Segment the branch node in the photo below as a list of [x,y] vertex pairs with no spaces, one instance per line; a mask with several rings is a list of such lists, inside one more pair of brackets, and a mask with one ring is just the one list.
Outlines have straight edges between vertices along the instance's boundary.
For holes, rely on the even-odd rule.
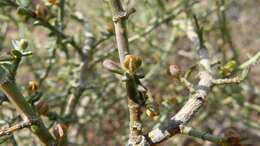
[[132,14],[136,12],[136,9],[133,8],[129,9],[130,10],[120,12],[118,15],[114,16],[113,15],[113,20],[116,24],[119,20],[126,19]]

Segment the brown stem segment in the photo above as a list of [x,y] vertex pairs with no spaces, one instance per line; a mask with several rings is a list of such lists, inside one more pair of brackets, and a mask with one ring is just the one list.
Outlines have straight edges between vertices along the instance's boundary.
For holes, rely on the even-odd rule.
[[49,146],[54,146],[56,143],[55,139],[52,137],[48,130],[44,125],[44,124],[41,119],[37,115],[33,109],[30,105],[25,99],[20,91],[14,82],[10,81],[6,81],[6,82],[0,84],[1,89],[7,96],[10,102],[14,105],[16,109],[19,113],[24,121],[31,121],[37,119],[37,122],[31,126],[31,129],[33,133],[37,136],[44,145]]
[[117,21],[114,21],[114,25],[115,29],[116,39],[118,50],[120,61],[121,65],[124,61],[124,59],[125,55],[129,54],[129,48],[127,35],[126,22],[126,17],[123,16],[124,13],[126,13],[123,9],[122,5],[120,1],[121,0],[108,0],[110,6],[112,11],[113,17],[113,18],[117,18]]

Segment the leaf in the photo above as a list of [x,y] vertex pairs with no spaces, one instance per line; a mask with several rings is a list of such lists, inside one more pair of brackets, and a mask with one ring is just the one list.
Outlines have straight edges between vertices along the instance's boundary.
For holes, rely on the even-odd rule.
[[16,40],[12,40],[12,45],[15,50],[20,50],[19,43],[20,42]]

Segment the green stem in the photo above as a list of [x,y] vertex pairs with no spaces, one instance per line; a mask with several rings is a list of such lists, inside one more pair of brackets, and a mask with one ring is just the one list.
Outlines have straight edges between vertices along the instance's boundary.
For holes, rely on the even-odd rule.
[[222,142],[220,141],[224,138],[217,136],[216,136],[209,134],[206,132],[199,131],[190,127],[185,127],[187,126],[183,127],[181,130],[181,133],[187,135],[203,139],[204,140],[206,140],[216,143]]

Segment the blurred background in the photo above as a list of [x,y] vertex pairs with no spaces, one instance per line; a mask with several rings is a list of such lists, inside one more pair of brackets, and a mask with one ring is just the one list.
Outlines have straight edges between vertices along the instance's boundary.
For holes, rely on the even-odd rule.
[[[130,43],[130,52],[143,58],[142,69],[146,76],[143,80],[144,84],[152,91],[154,101],[159,106],[160,115],[157,119],[149,118],[143,113],[144,131],[148,131],[157,126],[159,122],[163,121],[176,113],[188,99],[189,92],[179,81],[171,78],[167,73],[167,69],[170,64],[179,64],[183,73],[197,63],[195,49],[187,36],[187,32],[192,26],[192,14],[196,14],[201,25],[204,29],[204,38],[212,60],[221,62],[214,67],[217,77],[230,77],[236,75],[238,66],[255,55],[260,51],[260,0],[224,0],[202,1],[176,0],[122,0],[125,9],[135,8],[136,12],[129,17],[127,24]],[[83,72],[86,79],[86,88],[80,96],[80,100],[73,115],[73,121],[68,130],[70,146],[110,146],[125,145],[128,138],[128,126],[129,122],[126,93],[122,83],[120,77],[105,70],[102,66],[103,59],[110,59],[119,62],[116,46],[111,13],[107,3],[102,0],[65,0],[65,7],[62,31],[68,36],[73,37],[76,43],[83,48],[86,43],[86,37],[90,35],[95,42],[88,59],[87,71]],[[23,59],[17,72],[16,81],[26,98],[30,96],[28,89],[29,82],[35,82],[39,85],[40,101],[48,101],[49,111],[61,114],[67,101],[74,94],[80,79],[80,72],[83,64],[77,52],[72,46],[65,43],[65,39],[60,42],[57,41],[57,37],[47,28],[37,24],[36,20],[22,16],[17,14],[17,8],[0,4],[0,46],[1,56],[12,49],[12,40],[28,39],[29,45],[28,49],[34,54]],[[238,135],[242,145],[247,146],[255,146],[260,145],[260,60],[252,65],[248,78],[242,83],[229,86],[224,86],[213,87],[206,104],[188,125],[192,127],[216,135],[226,136],[232,134]],[[44,20],[54,25],[57,21],[59,0],[31,0],[30,9],[37,11],[37,7]],[[27,128],[10,135],[0,138],[0,146],[13,145],[17,142],[21,146],[36,146],[40,145],[37,140]],[[196,138],[183,135],[176,135],[160,145],[163,146],[210,146],[215,144]],[[1,99],[0,112],[0,127],[7,127],[19,121],[18,115],[13,106],[8,102]],[[47,116],[41,116],[51,131],[58,120],[53,120]],[[224,66],[232,61],[236,63],[232,70],[225,74]],[[196,68],[188,80],[195,84],[197,80]]]

